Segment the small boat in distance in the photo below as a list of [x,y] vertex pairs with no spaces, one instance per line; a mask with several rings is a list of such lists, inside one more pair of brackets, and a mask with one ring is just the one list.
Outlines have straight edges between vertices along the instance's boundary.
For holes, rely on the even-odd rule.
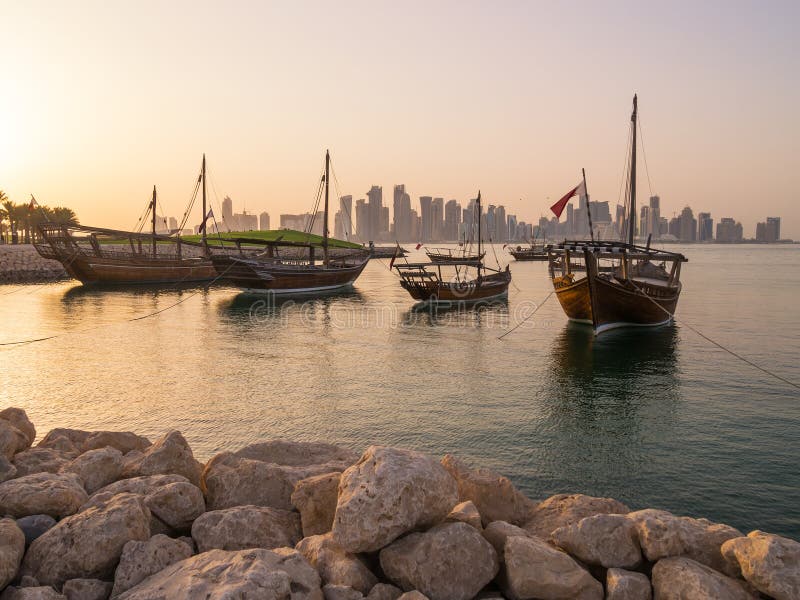
[[516,246],[516,248],[510,248],[509,253],[518,261],[548,261],[548,246],[544,243],[537,243],[534,239],[528,247]]
[[[38,237],[34,242],[34,247],[42,257],[59,261],[70,276],[85,284],[168,284],[211,281],[217,274],[207,255],[205,240],[205,227],[201,225],[203,237],[200,243],[183,240],[177,235],[162,235],[156,233],[157,192],[155,187],[142,223],[146,221],[149,214],[153,220],[151,233],[125,231],[76,225],[67,225],[44,222],[38,228]],[[206,218],[206,199],[205,156],[203,156],[201,172],[186,215],[195,201],[198,188],[202,182],[203,214]]]
[[414,299],[427,304],[465,305],[495,300],[506,296],[511,280],[510,267],[494,269],[484,266],[481,239],[481,197],[480,192],[476,201],[478,237],[477,254],[472,254],[468,248],[463,254],[472,258],[458,260],[434,261],[426,263],[411,263],[393,264],[401,279],[401,285]]
[[466,245],[455,249],[447,248],[438,248],[426,249],[426,254],[431,261],[437,263],[445,263],[470,261],[475,262],[483,260],[485,256],[485,252],[479,253],[471,253],[466,251]]
[[[210,246],[211,260],[218,276],[224,280],[249,292],[284,294],[314,294],[345,289],[351,286],[364,269],[370,257],[369,251],[360,245],[338,242],[332,245],[329,236],[329,202],[330,154],[326,151],[324,173],[321,182],[324,187],[324,211],[323,234],[321,243],[312,240],[310,233],[314,220],[308,224],[306,241],[265,240],[241,238],[231,239],[219,238],[219,245]],[[321,187],[317,195],[316,204],[320,200]]]
[[[586,194],[587,216],[589,220],[590,240],[566,241],[548,248],[549,272],[556,295],[565,313],[570,320],[591,324],[596,335],[614,328],[629,326],[657,326],[672,322],[682,287],[680,280],[681,265],[689,260],[679,253],[651,249],[649,236],[645,246],[633,244],[636,222],[636,155],[638,112],[637,99],[634,95],[631,122],[631,134],[629,184],[626,206],[627,212],[627,241],[594,241],[585,175],[582,182],[551,207],[558,218],[566,204],[575,194]],[[576,273],[586,273],[578,278]]]

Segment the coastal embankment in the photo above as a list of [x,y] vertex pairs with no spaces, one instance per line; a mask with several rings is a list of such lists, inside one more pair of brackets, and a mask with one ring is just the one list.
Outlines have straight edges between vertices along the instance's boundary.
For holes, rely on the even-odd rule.
[[42,258],[31,244],[0,244],[0,283],[21,283],[49,281],[57,280],[68,276],[59,262],[53,260]]
[[124,600],[254,598],[266,599],[369,600],[568,599],[795,599],[800,597],[800,542],[756,530],[746,535],[730,526],[653,509],[634,509],[614,499],[567,493],[541,499],[526,498],[509,479],[484,468],[474,468],[451,454],[440,459],[411,450],[372,445],[361,454],[333,444],[277,440],[258,443],[199,462],[181,433],[172,430],[153,442],[132,432],[53,429],[35,445],[36,429],[21,408],[0,410],[0,539],[0,599]]

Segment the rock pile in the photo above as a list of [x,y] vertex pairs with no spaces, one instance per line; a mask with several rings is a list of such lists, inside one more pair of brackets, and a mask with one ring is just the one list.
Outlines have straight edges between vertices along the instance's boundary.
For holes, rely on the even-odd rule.
[[31,244],[12,245],[8,244],[0,244],[0,283],[17,283],[51,281],[67,277],[67,273],[58,261],[42,258]]
[[800,599],[800,542],[754,530],[746,536],[732,527],[652,509],[633,511],[614,499],[562,494],[537,503],[527,498],[508,479],[485,469],[474,469],[449,454],[440,461],[411,450],[371,446],[360,457],[346,449],[323,443],[266,442],[218,455],[202,466],[181,434],[173,431],[153,443],[133,433],[55,429],[32,448],[36,430],[22,410],[10,408],[0,412],[0,518],[0,600],[155,600],[159,599],[426,600],[510,599],[585,600]]

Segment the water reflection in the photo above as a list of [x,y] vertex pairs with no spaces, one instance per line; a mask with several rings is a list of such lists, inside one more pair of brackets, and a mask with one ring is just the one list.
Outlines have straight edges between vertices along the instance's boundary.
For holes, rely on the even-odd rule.
[[488,327],[495,326],[499,329],[507,326],[509,318],[509,305],[506,297],[488,302],[470,304],[462,303],[453,303],[440,305],[427,303],[417,303],[402,314],[401,323],[405,326],[432,326],[463,325],[467,324],[479,327]]

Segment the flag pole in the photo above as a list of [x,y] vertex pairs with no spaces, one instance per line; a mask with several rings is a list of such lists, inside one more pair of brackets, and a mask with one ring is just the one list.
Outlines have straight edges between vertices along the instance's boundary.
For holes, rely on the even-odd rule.
[[590,237],[592,242],[594,242],[594,238],[592,220],[588,189],[586,184],[585,169],[582,168],[583,184],[584,189],[584,193],[586,194],[588,222],[590,231]]

